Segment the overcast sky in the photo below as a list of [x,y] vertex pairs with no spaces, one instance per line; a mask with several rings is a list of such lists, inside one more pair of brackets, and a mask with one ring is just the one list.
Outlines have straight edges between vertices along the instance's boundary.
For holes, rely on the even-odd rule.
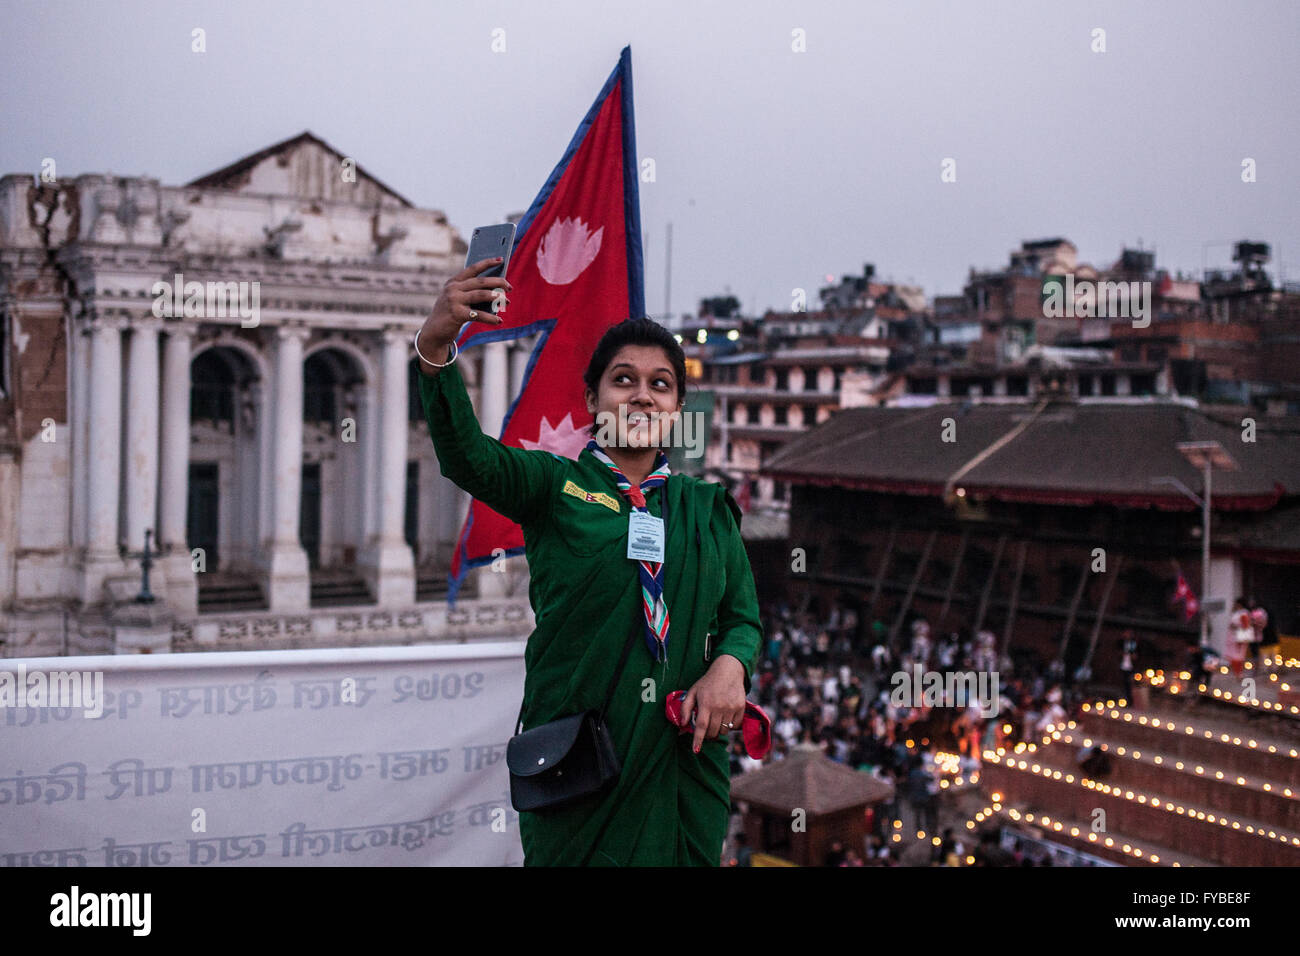
[[[530,205],[627,42],[632,45],[638,153],[656,162],[657,182],[641,185],[647,309],[664,312],[665,226],[673,223],[672,311],[693,311],[698,298],[731,290],[749,311],[788,309],[795,286],[814,294],[828,274],[858,273],[870,261],[880,277],[922,285],[927,296],[959,293],[969,268],[999,268],[1022,240],[1064,235],[1078,245],[1081,261],[1109,266],[1124,245],[1155,247],[1159,266],[1190,272],[1230,265],[1231,241],[1248,238],[1272,243],[1274,274],[1300,281],[1300,124],[1298,120],[1300,5],[1291,0],[1088,2],[647,2],[637,3],[521,2],[104,2],[4,3],[0,47],[0,172],[38,172],[42,157],[55,157],[60,178],[91,172],[153,176],[178,185],[307,128],[420,206],[443,209],[462,234]],[[207,53],[190,52],[192,28],[206,30]],[[957,182],[941,183],[941,162],[956,159]],[[505,29],[506,53],[491,52],[492,30]],[[1256,183],[1241,181],[1245,158],[1256,161]],[[1095,28],[1104,30],[1105,53],[1093,52]],[[806,36],[806,53],[792,50],[794,30]]]

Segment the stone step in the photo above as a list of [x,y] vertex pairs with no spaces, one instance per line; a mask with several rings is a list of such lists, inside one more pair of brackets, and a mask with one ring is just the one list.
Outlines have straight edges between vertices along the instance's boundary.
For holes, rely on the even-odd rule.
[[1151,842],[1169,846],[1198,847],[1198,854],[1222,865],[1300,865],[1300,833],[1262,821],[1235,817],[1217,808],[1180,800],[1167,793],[1144,791],[1106,781],[1090,781],[1079,770],[1059,767],[1046,760],[1048,747],[1016,753],[986,754],[979,783],[984,791],[1000,793],[1005,801],[1032,803],[1065,817],[1092,819],[1097,810],[1104,810],[1110,829],[1146,837]]
[[[421,602],[444,601],[449,591],[449,577],[445,574],[418,574],[416,579],[417,601]],[[477,592],[475,584],[475,578],[472,574],[463,582],[459,592],[459,597],[467,599],[477,597]]]
[[1135,834],[1118,831],[1094,833],[1090,822],[1052,814],[1049,809],[1022,802],[1014,805],[1003,804],[998,816],[1004,824],[1020,829],[1028,830],[1031,834],[1124,866],[1163,867],[1191,867],[1214,868],[1220,864],[1151,841]]
[[1154,707],[1141,711],[1115,706],[1086,706],[1076,728],[1085,733],[1130,748],[1155,752],[1170,758],[1210,765],[1229,773],[1258,779],[1300,792],[1300,741],[1291,741],[1261,726],[1244,726],[1233,720],[1223,720],[1214,712]]
[[1043,765],[1078,774],[1083,772],[1078,763],[1079,751],[1086,747],[1100,746],[1111,760],[1111,772],[1098,780],[1181,802],[1211,807],[1233,818],[1258,824],[1262,822],[1300,830],[1300,800],[1291,788],[1259,776],[1248,776],[1207,762],[1188,760],[1152,749],[1135,748],[1077,728],[1062,731],[1058,742],[1051,747],[1040,747],[1037,752]]
[[336,580],[319,582],[313,581],[311,586],[310,601],[312,607],[329,607],[374,604],[375,600],[362,580],[356,579],[349,581]]
[[[1300,740],[1300,681],[1289,671],[1246,670],[1241,679],[1233,677],[1227,667],[1211,674],[1209,684],[1196,684],[1186,671],[1166,674],[1159,672],[1140,675],[1139,684],[1149,687],[1143,709],[1164,711],[1181,709],[1214,714],[1216,719],[1247,729],[1259,728],[1283,737]],[[1245,679],[1254,680],[1253,685],[1246,685]]]
[[[198,601],[200,613],[213,614],[241,611],[267,611],[269,605],[259,582],[255,579],[215,574],[208,578],[200,578]],[[375,604],[363,579],[352,573],[333,571],[313,572],[311,583],[311,606],[337,606]],[[449,577],[444,574],[423,574],[416,578],[416,600],[423,603],[444,600],[448,592]],[[463,584],[460,593],[463,598],[474,598],[478,595],[470,578]]]
[[244,611],[263,611],[268,609],[269,605],[259,583],[254,579],[221,575],[206,576],[200,575],[198,591],[198,612],[216,614]]

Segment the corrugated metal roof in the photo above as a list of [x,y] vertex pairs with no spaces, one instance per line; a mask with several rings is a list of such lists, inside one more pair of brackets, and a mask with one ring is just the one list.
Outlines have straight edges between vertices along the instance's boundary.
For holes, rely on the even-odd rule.
[[[1300,434],[1294,429],[1265,431],[1267,420],[1260,420],[1256,442],[1242,442],[1242,427],[1217,421],[1201,410],[1174,403],[1105,404],[1060,402],[1050,406],[1013,439],[960,475],[960,485],[970,493],[999,498],[1075,504],[1106,502],[1183,510],[1194,506],[1173,487],[1152,484],[1153,477],[1173,476],[1194,490],[1201,486],[1201,476],[1175,447],[1179,441],[1218,440],[1241,467],[1237,472],[1215,472],[1213,488],[1215,508],[1270,508],[1284,495],[1300,494]],[[762,469],[762,474],[799,484],[831,484],[874,490],[919,494],[940,494],[948,480],[1033,414],[1028,405],[938,404],[923,408],[849,408],[785,444]],[[955,441],[943,441],[945,420],[952,419]]]

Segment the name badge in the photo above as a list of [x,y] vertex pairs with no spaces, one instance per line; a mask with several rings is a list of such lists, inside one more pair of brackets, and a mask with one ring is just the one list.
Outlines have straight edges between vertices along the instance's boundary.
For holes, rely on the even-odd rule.
[[627,558],[660,563],[664,562],[665,542],[664,525],[662,519],[645,512],[633,511],[630,515]]

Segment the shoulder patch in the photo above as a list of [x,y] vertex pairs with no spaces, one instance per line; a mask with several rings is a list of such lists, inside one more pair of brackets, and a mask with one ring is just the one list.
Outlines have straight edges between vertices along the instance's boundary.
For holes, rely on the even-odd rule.
[[617,500],[606,493],[593,493],[583,489],[571,480],[566,480],[561,492],[587,502],[599,504],[609,508],[617,513],[621,513],[621,507]]

